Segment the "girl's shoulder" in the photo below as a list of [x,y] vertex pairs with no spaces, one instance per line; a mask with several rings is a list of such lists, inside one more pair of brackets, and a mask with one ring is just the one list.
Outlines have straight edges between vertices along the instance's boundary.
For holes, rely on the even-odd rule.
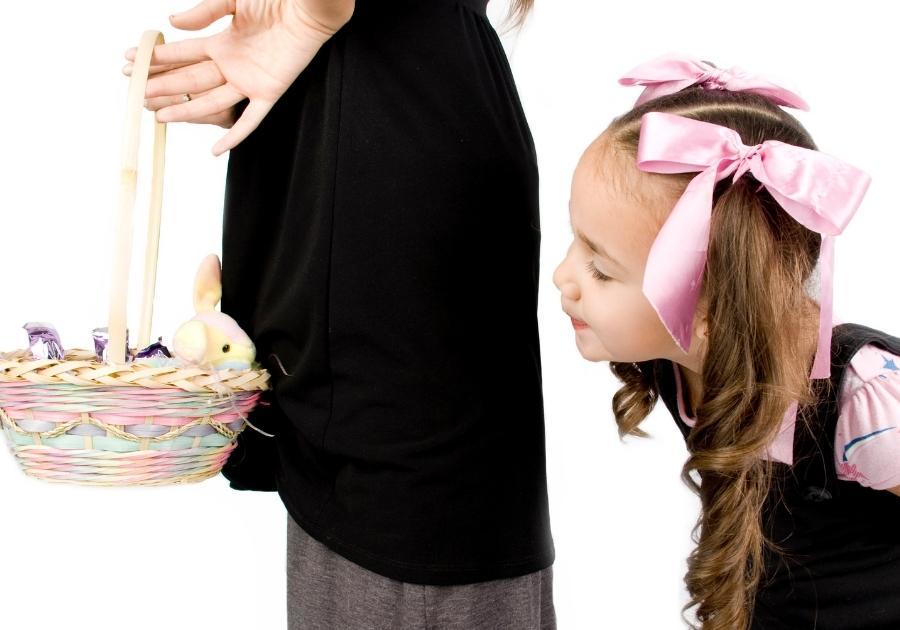
[[886,351],[873,344],[864,346],[855,354],[846,370],[840,393],[840,413],[835,435],[835,460],[839,479],[855,481],[878,490],[900,486],[900,356]]

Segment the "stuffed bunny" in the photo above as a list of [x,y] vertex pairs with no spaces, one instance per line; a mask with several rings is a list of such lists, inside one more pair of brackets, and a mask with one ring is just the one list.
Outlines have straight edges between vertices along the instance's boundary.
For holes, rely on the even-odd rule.
[[173,336],[172,351],[174,355],[186,363],[207,366],[217,369],[229,368],[239,370],[250,368],[255,358],[256,349],[250,338],[239,326],[232,317],[214,309],[221,298],[221,266],[217,254],[210,254],[202,260],[195,278],[193,302],[197,314],[179,327]]

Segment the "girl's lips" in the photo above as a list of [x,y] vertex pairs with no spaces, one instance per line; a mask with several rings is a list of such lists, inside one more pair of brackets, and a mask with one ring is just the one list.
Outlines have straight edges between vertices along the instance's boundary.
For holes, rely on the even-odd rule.
[[588,325],[584,322],[575,318],[570,316],[572,323],[573,327],[577,330],[588,328]]

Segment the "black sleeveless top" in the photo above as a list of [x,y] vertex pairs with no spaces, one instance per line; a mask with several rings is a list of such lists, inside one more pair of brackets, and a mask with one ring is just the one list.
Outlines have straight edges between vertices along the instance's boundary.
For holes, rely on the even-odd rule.
[[249,420],[276,438],[245,430],[223,472],[235,489],[277,490],[290,515],[314,538],[360,566],[405,583],[454,584],[517,576],[547,568],[555,558],[549,524],[537,303],[540,235],[537,164],[533,141],[500,39],[485,15],[486,0],[357,0],[354,15],[324,46],[256,130],[229,155],[223,230],[222,310],[232,315],[256,343],[259,360],[273,375],[270,406],[256,407]]
[[[798,425],[794,440],[794,466],[775,463],[776,480],[763,516],[769,536],[787,552],[784,556],[768,556],[767,571],[759,591],[751,629],[756,630],[900,630],[900,496],[837,478],[834,457],[834,440],[839,411],[839,396],[846,367],[857,351],[870,342],[890,352],[900,353],[900,339],[862,325],[844,324],[834,327],[830,389],[827,380],[820,381],[821,399],[809,417],[810,431]],[[654,369],[659,393],[685,437],[691,429],[681,419],[677,405],[673,366],[668,360],[640,363],[642,369]]]

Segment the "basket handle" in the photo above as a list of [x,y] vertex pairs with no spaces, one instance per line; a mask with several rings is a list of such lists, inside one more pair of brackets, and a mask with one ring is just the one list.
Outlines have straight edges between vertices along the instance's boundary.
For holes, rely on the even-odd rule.
[[[111,291],[109,307],[107,363],[126,363],[127,291],[131,258],[134,207],[136,195],[138,152],[143,104],[153,48],[165,41],[160,31],[148,30],[143,33],[135,56],[128,90],[118,209],[114,239]],[[137,348],[143,348],[149,344],[156,279],[161,213],[166,135],[166,124],[155,121],[151,191],[144,272],[141,316]]]

